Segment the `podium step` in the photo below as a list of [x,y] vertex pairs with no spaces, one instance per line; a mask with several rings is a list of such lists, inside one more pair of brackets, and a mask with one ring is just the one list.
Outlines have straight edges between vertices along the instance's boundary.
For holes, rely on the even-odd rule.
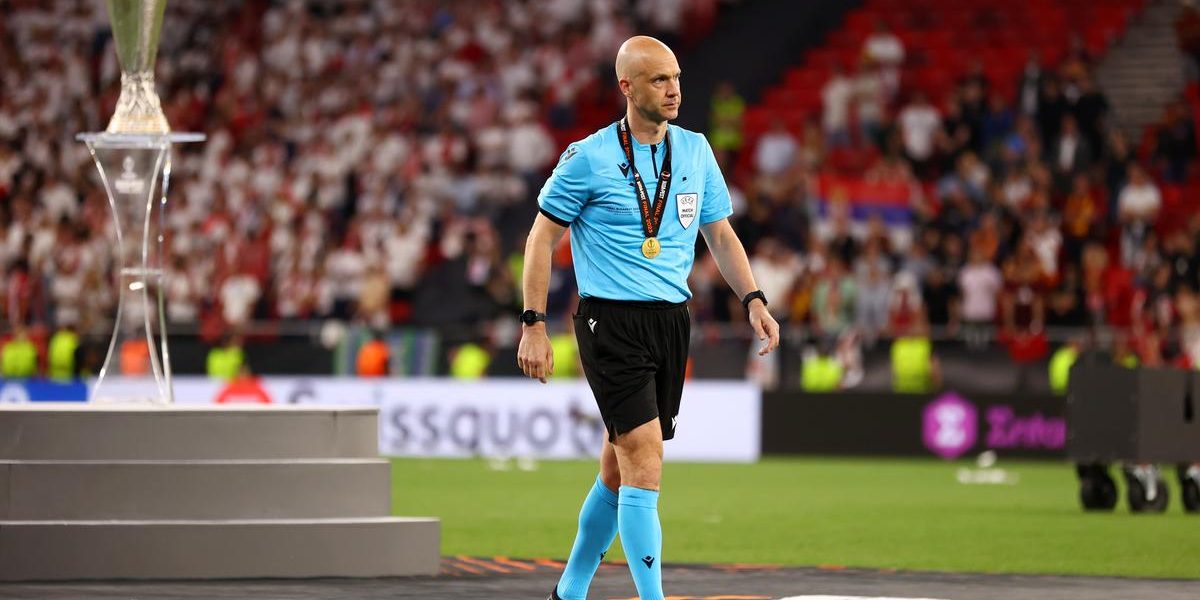
[[11,460],[128,460],[330,458],[374,458],[378,456],[377,408],[222,405],[208,406],[103,405],[68,403],[32,403],[0,406],[0,458]]
[[390,463],[382,459],[145,461],[0,461],[0,489],[8,492],[0,496],[0,520],[201,519],[261,519],[356,517],[381,517],[390,515]]
[[0,521],[0,581],[95,579],[363,577],[435,575],[439,567],[440,527],[437,519],[386,517],[353,519],[112,521]]

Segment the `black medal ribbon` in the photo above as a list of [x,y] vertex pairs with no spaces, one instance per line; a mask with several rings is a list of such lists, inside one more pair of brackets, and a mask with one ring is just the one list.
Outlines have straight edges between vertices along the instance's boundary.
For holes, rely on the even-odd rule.
[[631,171],[638,200],[642,219],[643,230],[646,238],[656,238],[660,229],[671,178],[671,146],[668,132],[664,134],[664,146],[663,163],[658,178],[653,207],[644,182],[635,165],[630,130],[627,124],[627,118],[622,118],[618,123],[619,140]]

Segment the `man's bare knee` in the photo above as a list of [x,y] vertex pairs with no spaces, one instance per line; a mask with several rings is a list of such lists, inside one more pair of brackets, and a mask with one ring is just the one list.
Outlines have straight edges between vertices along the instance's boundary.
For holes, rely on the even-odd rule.
[[614,446],[619,467],[622,485],[658,491],[661,478],[663,443],[661,429],[658,420],[654,419],[626,433],[617,436]]
[[605,439],[601,454],[600,465],[600,477],[604,486],[614,493],[618,493],[619,489],[622,484],[621,474],[615,449],[609,441]]

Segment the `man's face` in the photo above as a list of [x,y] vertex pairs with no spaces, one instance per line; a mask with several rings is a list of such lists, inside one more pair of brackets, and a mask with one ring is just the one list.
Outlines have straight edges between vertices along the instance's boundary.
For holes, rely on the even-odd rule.
[[656,122],[677,119],[681,102],[680,69],[674,56],[667,52],[663,53],[645,57],[631,79],[620,81],[621,88],[631,99],[636,109],[649,119]]

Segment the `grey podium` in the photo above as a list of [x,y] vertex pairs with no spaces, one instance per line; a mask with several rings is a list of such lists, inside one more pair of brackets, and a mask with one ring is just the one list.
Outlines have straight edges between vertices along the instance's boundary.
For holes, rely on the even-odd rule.
[[34,403],[0,407],[0,544],[0,581],[92,579],[367,577],[436,574],[440,561],[440,524],[436,518],[392,517],[390,463],[378,457],[377,408],[217,407],[60,404]]

